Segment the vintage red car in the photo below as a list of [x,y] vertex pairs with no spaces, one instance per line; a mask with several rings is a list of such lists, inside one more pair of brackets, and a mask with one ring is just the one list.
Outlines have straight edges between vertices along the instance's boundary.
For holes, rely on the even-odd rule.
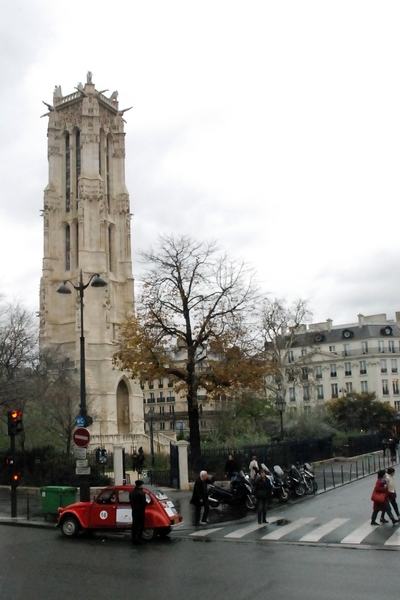
[[[68,537],[76,536],[80,532],[88,532],[96,530],[103,530],[122,531],[131,529],[132,519],[131,509],[129,501],[129,494],[135,486],[110,486],[102,490],[92,502],[80,502],[71,504],[64,508],[58,508],[57,527],[60,527],[63,534]],[[153,492],[147,489],[143,488],[146,495],[147,505],[145,513],[145,523],[143,535],[144,540],[151,540],[158,536],[167,536],[170,532],[172,526],[181,522],[182,518],[178,513],[172,501],[168,497],[158,490]]]

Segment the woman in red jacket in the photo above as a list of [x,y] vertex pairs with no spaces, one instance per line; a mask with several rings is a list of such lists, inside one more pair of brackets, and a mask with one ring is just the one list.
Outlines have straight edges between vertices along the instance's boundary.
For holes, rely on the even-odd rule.
[[378,525],[376,519],[379,512],[382,511],[380,522],[383,523],[387,523],[387,521],[384,517],[386,512],[394,525],[399,522],[394,517],[391,511],[388,499],[388,490],[387,481],[384,476],[385,474],[385,470],[379,470],[377,474],[377,479],[371,498],[373,502],[373,511],[371,519],[371,525]]

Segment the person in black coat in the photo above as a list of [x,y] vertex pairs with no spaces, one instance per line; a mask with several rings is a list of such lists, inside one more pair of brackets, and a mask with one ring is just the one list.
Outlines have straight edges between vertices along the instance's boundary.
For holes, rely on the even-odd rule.
[[132,537],[132,544],[141,544],[145,518],[145,511],[147,503],[146,500],[146,495],[142,488],[144,482],[138,479],[135,483],[135,488],[130,492],[129,496],[132,512],[132,527],[131,531]]
[[[207,471],[201,471],[199,476],[196,480],[194,485],[192,497],[190,502],[195,508],[195,526],[207,524],[209,520],[207,520],[209,511],[208,494],[207,487],[208,475]],[[201,522],[200,519],[202,506],[204,509],[203,516]]]
[[233,475],[235,472],[239,472],[239,468],[238,464],[235,459],[234,459],[232,454],[230,454],[227,461],[225,465],[225,476],[231,480]]
[[257,508],[258,524],[267,523],[266,517],[267,513],[267,504],[271,494],[271,485],[269,480],[266,476],[266,473],[264,469],[260,469],[259,476],[256,480],[253,485],[254,494],[257,501]]

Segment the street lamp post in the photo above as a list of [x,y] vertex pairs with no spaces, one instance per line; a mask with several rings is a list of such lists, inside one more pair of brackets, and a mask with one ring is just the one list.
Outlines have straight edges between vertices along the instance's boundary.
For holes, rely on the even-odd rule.
[[150,422],[150,446],[151,460],[151,464],[154,470],[155,463],[154,446],[154,407],[149,408]]
[[[67,283],[70,283],[75,290],[79,292],[80,304],[80,385],[80,415],[84,420],[85,427],[92,424],[92,418],[87,414],[86,395],[85,359],[84,317],[83,319],[84,309],[83,299],[84,297],[84,290],[90,285],[93,287],[105,287],[108,283],[101,278],[99,274],[95,274],[91,275],[87,283],[83,285],[82,273],[80,269],[79,284],[75,285],[71,280],[66,280],[57,288],[57,293],[64,294],[71,294],[71,291]],[[88,481],[81,481],[80,490],[80,501],[90,501],[90,485]]]
[[284,399],[283,398],[279,396],[276,400],[275,405],[276,410],[280,413],[280,441],[282,442],[284,437],[283,430],[283,411],[284,413],[286,407],[286,403]]
[[71,294],[71,291],[67,283],[70,283],[75,290],[79,292],[80,304],[80,388],[80,414],[85,420],[85,426],[92,425],[92,419],[87,415],[86,396],[85,356],[84,318],[84,306],[83,302],[84,294],[84,290],[90,285],[95,288],[104,287],[108,284],[98,273],[91,275],[87,283],[83,285],[82,270],[80,270],[79,280],[79,284],[75,285],[71,280],[66,280],[57,288],[57,293],[64,294]]

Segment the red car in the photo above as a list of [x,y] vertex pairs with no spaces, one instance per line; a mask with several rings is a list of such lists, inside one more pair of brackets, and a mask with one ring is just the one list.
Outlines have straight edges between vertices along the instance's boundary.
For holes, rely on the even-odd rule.
[[[132,519],[131,509],[129,501],[129,494],[135,486],[109,486],[101,491],[93,502],[80,502],[71,504],[64,508],[58,508],[57,527],[61,528],[63,534],[68,537],[76,536],[80,531],[85,532],[97,530],[103,530],[122,531],[131,529]],[[170,532],[172,526],[181,522],[182,518],[178,513],[173,504],[161,491],[152,492],[144,488],[143,489],[146,494],[147,505],[145,513],[145,524],[143,534],[144,540],[151,540],[157,536],[167,536]]]

